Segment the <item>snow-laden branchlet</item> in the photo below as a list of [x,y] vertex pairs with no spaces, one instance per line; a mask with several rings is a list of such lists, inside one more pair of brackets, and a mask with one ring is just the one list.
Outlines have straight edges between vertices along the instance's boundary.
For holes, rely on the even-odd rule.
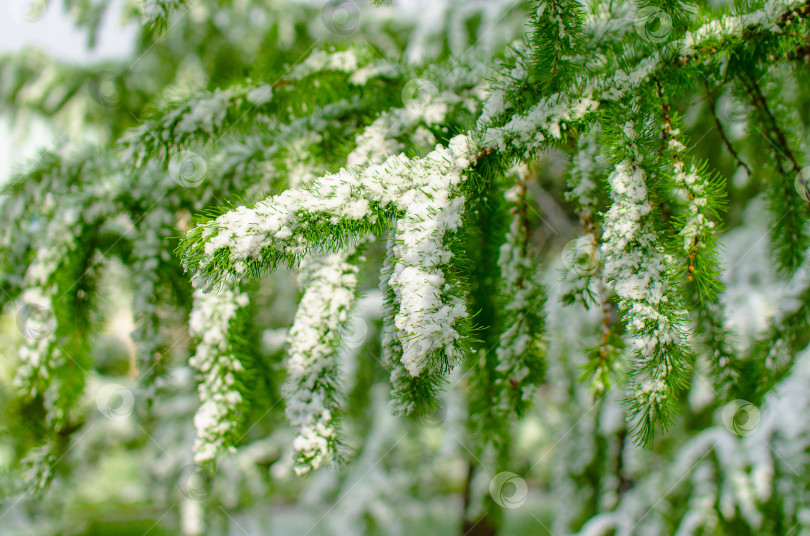
[[235,337],[239,336],[236,319],[249,303],[249,296],[237,288],[226,288],[217,293],[203,293],[198,290],[194,293],[194,303],[189,319],[189,332],[196,342],[195,353],[188,362],[201,376],[198,391],[201,404],[194,417],[197,436],[194,446],[194,461],[200,464],[213,462],[217,454],[233,445],[239,423],[239,412],[243,405],[243,394],[240,390],[241,381],[240,376],[245,369],[238,356],[235,346]]
[[630,159],[617,165],[608,177],[613,203],[605,216],[602,248],[605,278],[616,293],[636,350],[635,376],[629,396],[635,419],[634,425],[638,430],[642,441],[649,441],[652,436],[652,425],[658,421],[666,425],[671,421],[686,364],[682,348],[683,318],[685,311],[681,310],[670,278],[671,259],[666,255],[654,226],[653,211],[642,168]]
[[[452,284],[445,278],[444,269],[454,255],[448,245],[448,235],[458,230],[462,223],[464,199],[457,191],[461,179],[460,168],[432,174],[425,192],[420,190],[404,208],[404,215],[399,218],[394,238],[393,254],[397,259],[388,283],[395,293],[400,308],[394,317],[394,325],[403,348],[402,362],[412,376],[418,376],[434,353],[444,354],[451,363],[457,357],[454,348],[458,341],[457,323],[467,315],[463,298],[447,293]],[[450,149],[464,154],[466,139],[457,139]]]
[[[254,122],[266,126],[274,121],[269,114],[274,108],[292,105],[296,100],[297,91],[303,91],[318,86],[317,76],[327,73],[340,73],[347,87],[357,91],[371,80],[390,79],[402,75],[392,63],[377,61],[369,50],[327,50],[316,49],[301,63],[273,84],[264,82],[235,84],[227,88],[201,92],[186,99],[173,102],[166,106],[162,114],[131,130],[122,140],[124,159],[142,165],[159,156],[171,158],[181,158],[184,150],[193,145],[202,145],[210,138],[225,137],[244,122]],[[361,68],[366,70],[366,76],[356,76]],[[349,94],[341,96],[347,100],[351,100]]]
[[336,423],[341,399],[339,387],[338,356],[340,341],[340,327],[347,322],[355,296],[358,277],[358,267],[348,261],[343,252],[305,258],[301,265],[300,282],[306,283],[293,324],[288,336],[289,354],[286,363],[287,378],[284,385],[287,418],[298,430],[293,443],[296,473],[303,474],[335,459],[340,444]]
[[716,224],[711,217],[715,215],[717,199],[716,185],[711,184],[694,163],[687,166],[683,158],[687,148],[678,138],[680,131],[669,129],[666,134],[668,141],[668,149],[674,153],[673,173],[675,185],[679,192],[685,199],[685,214],[682,228],[679,233],[682,239],[679,250],[690,259],[690,272],[694,272],[694,259],[699,251],[711,245],[706,243],[706,236],[712,234]]
[[719,214],[725,205],[725,181],[718,177],[709,176],[705,165],[701,166],[693,162],[687,165],[687,148],[682,141],[680,130],[673,128],[668,106],[665,105],[665,137],[668,149],[672,156],[672,174],[675,191],[682,206],[682,214],[674,220],[679,229],[674,246],[674,255],[679,265],[677,272],[686,290],[686,299],[695,327],[694,332],[696,341],[706,352],[701,352],[698,358],[699,362],[707,362],[712,370],[713,384],[720,395],[729,396],[729,391],[739,380],[741,362],[738,349],[732,343],[733,333],[725,327],[727,323],[724,312],[717,302],[723,286],[720,280],[721,269],[719,264],[717,238]]
[[158,297],[161,279],[161,270],[165,268],[169,255],[166,245],[166,239],[170,234],[174,222],[172,213],[161,206],[157,206],[139,222],[135,228],[140,246],[134,256],[135,271],[133,277],[132,309],[136,328],[130,335],[137,344],[136,351],[136,358],[143,375],[148,378],[158,376],[165,368],[165,364],[163,352],[168,345],[161,330],[161,320]]
[[200,406],[194,417],[194,426],[197,430],[197,438],[194,444],[194,461],[200,464],[213,462],[218,454],[231,446],[239,423],[238,412],[243,405],[243,394],[239,389],[241,382],[240,375],[245,369],[237,355],[234,339],[237,335],[236,318],[249,303],[248,295],[236,289],[228,288],[216,293],[205,294],[198,290],[194,294],[194,305],[189,316],[189,332],[196,342],[195,354],[189,359],[189,364],[201,375],[201,381],[197,388],[200,398]]
[[23,339],[19,352],[20,363],[15,380],[17,388],[23,390],[30,396],[35,396],[51,380],[50,375],[55,364],[53,360],[57,359],[61,352],[58,347],[56,329],[57,320],[54,315],[54,302],[59,299],[59,289],[54,282],[58,269],[63,268],[61,261],[76,245],[71,231],[79,220],[80,215],[77,209],[68,209],[62,213],[61,218],[55,218],[43,233],[36,259],[28,268],[25,277],[25,289],[21,295],[21,308],[18,314],[18,323],[22,323]]

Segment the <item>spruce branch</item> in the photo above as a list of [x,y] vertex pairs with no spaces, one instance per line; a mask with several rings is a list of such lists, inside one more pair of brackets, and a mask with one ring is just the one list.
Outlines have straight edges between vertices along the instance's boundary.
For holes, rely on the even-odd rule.
[[[747,398],[759,404],[765,397],[791,370],[800,347],[806,345],[806,336],[810,321],[810,287],[801,279],[802,285],[796,294],[792,306],[781,311],[770,320],[768,330],[753,343],[744,362],[746,375],[736,386],[733,395]],[[796,275],[802,275],[801,271]]]
[[[43,405],[47,437],[31,455],[34,484],[46,485],[83,417],[79,406],[93,343],[92,315],[98,312],[95,283],[105,269],[100,255],[122,261],[132,276],[138,367],[147,385],[166,370],[171,351],[167,334],[190,309],[188,330],[197,343],[190,363],[200,374],[195,461],[208,464],[235,444],[244,411],[261,403],[243,379],[257,373],[269,381],[277,371],[251,361],[258,351],[243,335],[264,290],[241,283],[282,265],[298,266],[302,293],[288,340],[287,378],[281,394],[295,432],[293,469],[301,475],[342,457],[344,432],[366,434],[361,470],[334,481],[348,489],[374,469],[409,461],[385,459],[399,424],[382,420],[381,371],[369,358],[344,403],[340,376],[341,336],[361,280],[360,246],[369,237],[387,237],[379,284],[384,301],[381,351],[390,377],[392,406],[398,415],[434,409],[451,369],[463,361],[471,379],[458,390],[468,396],[469,469],[464,486],[464,530],[494,531],[500,518],[488,481],[495,468],[512,469],[513,420],[526,413],[542,376],[546,350],[560,357],[549,361],[550,382],[547,415],[577,416],[577,438],[554,468],[584,501],[554,532],[707,532],[743,529],[778,534],[801,520],[794,493],[801,479],[784,473],[779,457],[808,450],[795,419],[769,416],[762,436],[739,440],[717,425],[696,433],[716,407],[691,391],[687,418],[677,419],[693,358],[687,339],[687,308],[692,311],[691,339],[710,363],[711,380],[721,397],[771,401],[788,417],[808,380],[796,354],[806,343],[808,296],[802,277],[807,246],[804,198],[795,195],[802,154],[795,132],[804,132],[806,101],[776,88],[768,68],[806,48],[810,4],[805,0],[776,0],[721,9],[674,0],[623,2],[531,1],[529,35],[499,56],[464,64],[445,57],[487,20],[466,16],[435,44],[405,36],[408,23],[375,11],[374,49],[350,46],[319,50],[288,70],[281,48],[297,54],[315,41],[311,8],[251,32],[239,26],[261,6],[234,2],[239,22],[228,21],[223,3],[194,5],[205,18],[198,33],[189,17],[172,16],[185,0],[147,0],[153,28],[184,20],[183,31],[154,60],[173,82],[133,83],[116,113],[86,113],[78,124],[100,126],[102,139],[117,136],[146,103],[190,81],[179,65],[216,65],[209,90],[158,107],[120,141],[123,151],[50,152],[6,189],[0,213],[0,303],[21,300],[54,311],[55,330],[25,342],[18,374],[19,399]],[[781,263],[795,273],[800,291],[777,313],[746,359],[740,359],[723,306],[717,236],[726,187],[721,177],[687,155],[686,122],[672,112],[669,99],[702,86],[721,140],[740,168],[762,172],[748,162],[760,152],[763,130],[779,176],[769,185]],[[544,160],[553,175],[562,155],[572,154],[566,195],[584,229],[577,242],[592,268],[566,275],[561,299],[600,306],[590,317],[566,311],[544,319],[545,294],[533,259],[526,168],[504,183],[506,165]],[[16,110],[35,110],[54,118],[86,104],[78,92],[87,74],[49,61],[26,66],[25,58],[0,64],[1,92]],[[607,388],[628,369],[630,426],[637,444],[651,445],[657,429],[679,426],[653,457],[678,454],[675,470],[645,472],[648,455],[638,456],[639,470],[622,467],[628,454],[620,408]],[[754,104],[743,155],[723,129],[710,84],[722,89],[730,82],[746,91]],[[665,40],[652,39],[639,29],[639,8],[672,18]],[[681,488],[665,514],[638,512],[674,476]],[[204,172],[193,183],[178,181],[177,157],[192,149]],[[419,55],[436,48],[435,66],[423,67],[379,60],[391,51]],[[276,462],[269,437],[234,465]],[[578,352],[573,330],[586,324],[595,346]],[[414,480],[379,480],[370,489],[411,489]],[[756,183],[733,188],[733,202],[755,195]],[[585,412],[588,387],[598,395],[596,416]],[[177,228],[185,233],[177,250],[183,265],[170,255]],[[623,363],[624,337],[633,345],[634,359]],[[197,43],[214,29],[223,39]],[[783,380],[792,389],[786,398],[775,385]],[[181,516],[202,505],[186,500]],[[229,87],[213,89],[230,76],[238,77]],[[23,452],[31,446],[20,440],[11,450]],[[575,383],[582,369],[591,386]],[[549,197],[562,192],[559,183],[551,183]],[[229,481],[247,495],[253,488]]]
[[777,151],[777,158],[781,160],[785,160],[790,170],[795,173],[800,173],[801,169],[789,145],[786,137],[777,120],[769,106],[756,79],[752,75],[751,77],[741,76],[740,80],[744,87],[751,97],[752,105],[761,112],[771,143]]
[[589,379],[595,397],[603,396],[621,373],[618,357],[623,344],[614,326],[616,317],[611,293],[605,282],[601,256],[602,232],[596,220],[602,174],[605,163],[599,153],[596,131],[592,130],[580,134],[569,172],[569,187],[565,194],[566,199],[574,203],[578,210],[584,233],[566,245],[563,251],[563,262],[566,268],[562,282],[564,286],[561,299],[564,304],[579,302],[587,309],[594,304],[599,306],[602,317],[598,345],[587,350],[589,361],[584,365],[581,380]]
[[600,158],[596,129],[581,133],[577,140],[576,151],[572,157],[568,175],[568,187],[565,193],[566,200],[574,204],[583,228],[583,234],[566,245],[563,254],[563,260],[566,270],[562,281],[564,288],[561,300],[567,304],[579,301],[587,308],[591,302],[598,302],[597,293],[594,288],[602,288],[599,252],[601,232],[596,222],[596,212],[600,204],[600,181],[605,164]]
[[135,227],[136,237],[139,247],[134,249],[132,257],[134,290],[132,300],[132,310],[136,328],[131,334],[132,339],[136,344],[136,362],[138,370],[145,384],[149,385],[167,370],[168,362],[168,341],[162,328],[163,320],[160,309],[161,301],[159,297],[161,284],[165,279],[164,271],[167,267],[168,247],[167,239],[171,236],[174,224],[174,214],[164,207],[158,206],[146,214]]
[[[16,388],[27,397],[34,397],[45,392],[52,383],[54,370],[68,358],[59,344],[59,337],[68,335],[70,329],[65,320],[74,317],[75,312],[57,302],[75,303],[62,298],[78,290],[77,279],[82,276],[84,264],[81,259],[91,256],[83,249],[92,238],[92,233],[85,234],[81,232],[84,226],[94,227],[107,216],[111,205],[109,198],[96,197],[96,191],[83,191],[74,206],[57,206],[53,200],[43,207],[45,214],[50,217],[45,228],[39,231],[33,244],[36,248],[34,257],[27,267],[21,286],[21,317],[25,325],[23,341],[19,351],[19,362],[14,383]],[[76,234],[85,235],[85,244],[75,241]],[[87,218],[83,212],[95,208],[95,212],[86,212]]]
[[480,125],[484,146],[496,148],[501,151],[511,151],[521,156],[529,156],[551,145],[560,143],[564,139],[563,132],[570,127],[581,128],[583,123],[589,123],[598,115],[594,113],[600,106],[619,101],[657,78],[665,79],[687,66],[701,61],[722,62],[722,52],[735,50],[754,32],[763,33],[763,43],[774,48],[779,46],[768,38],[780,32],[779,23],[785,15],[800,9],[807,2],[797,0],[783,4],[770,3],[761,9],[722,18],[722,24],[711,21],[692,31],[687,31],[682,38],[670,42],[661,50],[634,60],[629,54],[595,55],[591,60],[600,73],[610,73],[610,76],[591,77],[581,73],[568,85],[573,91],[563,91],[541,98],[538,103],[527,109],[518,109],[511,115],[501,114]]

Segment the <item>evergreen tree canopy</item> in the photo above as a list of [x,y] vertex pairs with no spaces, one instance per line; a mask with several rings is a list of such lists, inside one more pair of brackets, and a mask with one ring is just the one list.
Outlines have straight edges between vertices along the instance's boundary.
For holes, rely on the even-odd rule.
[[[59,61],[31,48],[0,57],[0,109],[17,129],[42,119],[60,140],[6,181],[1,199],[0,290],[6,355],[0,362],[0,534],[383,534],[780,535],[810,534],[810,346],[810,90],[810,1],[783,0],[694,3],[672,0],[374,2],[269,0],[129,0],[119,15],[139,28],[131,57],[88,66]],[[110,5],[100,0],[63,0],[93,46]],[[18,24],[33,25],[50,8],[47,0],[11,0],[9,12]]]

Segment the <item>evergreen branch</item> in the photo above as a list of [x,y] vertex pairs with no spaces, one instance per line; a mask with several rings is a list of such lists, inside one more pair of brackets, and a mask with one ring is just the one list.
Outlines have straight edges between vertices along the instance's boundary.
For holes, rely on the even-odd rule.
[[293,262],[311,250],[345,247],[349,240],[370,232],[378,235],[390,216],[398,213],[399,221],[394,251],[397,258],[388,284],[397,297],[398,307],[394,324],[403,349],[401,361],[411,376],[419,376],[426,366],[428,376],[445,369],[456,359],[459,336],[455,323],[467,316],[463,301],[454,295],[445,278],[443,267],[453,256],[443,245],[447,234],[460,226],[464,197],[453,196],[462,180],[461,173],[478,157],[471,154],[466,137],[456,137],[446,149],[440,146],[421,159],[409,159],[400,155],[389,157],[384,163],[327,175],[315,181],[305,190],[290,190],[259,203],[252,209],[241,207],[216,219],[201,223],[185,236],[179,248],[187,267],[210,279],[203,284],[209,288],[226,276],[239,277],[256,273],[264,267],[272,267],[281,260]]
[[502,126],[491,126],[482,132],[482,146],[495,149],[503,153],[514,152],[521,158],[528,158],[552,144],[559,144],[564,138],[567,128],[578,126],[597,110],[599,103],[586,95],[578,96],[558,93],[542,100],[525,114],[513,117]]
[[[725,209],[725,181],[720,177],[706,178],[706,165],[691,164],[687,172],[684,160],[686,146],[680,138],[680,130],[674,127],[675,119],[671,114],[671,109],[663,94],[662,88],[658,83],[657,88],[664,120],[663,135],[674,163],[673,179],[675,188],[686,201],[684,214],[675,218],[673,222],[681,228],[673,246],[673,252],[680,260],[682,278],[685,273],[688,282],[686,298],[694,318],[694,337],[707,351],[715,388],[720,393],[727,396],[735,389],[740,378],[741,365],[737,350],[730,342],[732,334],[726,327],[726,319],[719,304],[718,293],[724,289],[719,277],[721,270],[718,257],[717,223],[720,211]],[[710,99],[712,110],[714,105]]]
[[566,200],[574,204],[579,214],[579,218],[583,226],[584,234],[574,241],[568,243],[563,252],[563,260],[566,267],[562,282],[563,286],[562,299],[563,303],[570,304],[579,301],[587,308],[590,302],[598,300],[591,285],[602,286],[599,253],[600,231],[594,221],[599,203],[599,195],[600,189],[597,183],[604,164],[599,157],[599,149],[596,138],[597,133],[593,130],[581,134],[577,141],[576,151],[572,158],[565,195]]
[[195,291],[193,305],[189,318],[189,330],[196,343],[195,353],[188,362],[202,377],[198,390],[201,404],[193,418],[197,434],[194,447],[194,462],[200,464],[212,464],[219,453],[228,448],[233,448],[233,442],[238,439],[237,433],[245,403],[245,391],[241,376],[245,369],[239,358],[239,315],[244,316],[249,300],[248,295],[238,289],[224,289],[218,294],[204,294],[200,291]]
[[23,125],[31,112],[50,118],[60,133],[65,133],[61,140],[73,137],[84,127],[97,128],[102,141],[109,135],[117,136],[126,125],[126,120],[142,101],[144,89],[138,77],[127,72],[127,65],[120,62],[107,61],[98,63],[90,67],[73,64],[55,59],[36,49],[25,49],[11,56],[0,56],[0,79],[4,80],[0,88],[0,109],[9,114],[13,124]]
[[583,368],[583,373],[579,380],[590,379],[592,392],[595,397],[603,397],[618,379],[622,377],[624,364],[620,361],[621,353],[624,347],[621,334],[617,332],[615,319],[616,313],[611,294],[602,278],[601,270],[597,272],[598,278],[598,292],[596,296],[600,303],[601,323],[601,331],[598,345],[588,350],[589,361]]
[[448,148],[439,147],[422,159],[412,159],[399,155],[391,156],[384,162],[364,169],[342,170],[337,173],[329,173],[316,180],[304,190],[289,190],[260,202],[252,208],[240,207],[213,219],[202,219],[182,240],[179,249],[187,269],[197,271],[205,279],[204,286],[210,287],[227,278],[241,278],[241,274],[252,275],[283,262],[294,262],[314,247],[338,247],[351,239],[385,226],[391,215],[405,210],[416,199],[429,200],[439,186],[431,184],[435,177],[456,176],[455,185],[460,181],[460,173],[470,162],[464,139],[460,137]]
[[[11,419],[10,452],[28,452],[34,485],[46,486],[85,416],[80,410],[93,333],[101,255],[119,258],[132,275],[138,364],[147,383],[164,371],[171,355],[167,336],[190,307],[189,330],[198,343],[191,363],[201,374],[195,460],[206,465],[234,445],[246,412],[265,405],[245,380],[275,378],[278,371],[257,361],[247,336],[255,318],[247,303],[262,303],[266,288],[237,283],[283,264],[300,266],[301,297],[290,334],[286,382],[279,396],[295,429],[293,469],[301,475],[342,457],[341,419],[364,438],[360,468],[334,481],[346,489],[373,469],[413,462],[411,454],[386,458],[398,425],[382,421],[377,366],[350,367],[349,403],[344,405],[341,360],[354,364],[339,345],[366,260],[356,251],[369,235],[388,236],[380,278],[384,302],[381,352],[390,374],[392,406],[398,415],[434,409],[451,369],[466,357],[466,444],[462,531],[495,534],[508,491],[493,490],[495,470],[520,470],[521,458],[512,459],[513,421],[527,412],[536,387],[548,373],[549,433],[573,416],[576,432],[556,461],[554,490],[570,508],[555,516],[554,532],[731,533],[784,534],[800,520],[801,458],[810,442],[791,410],[808,406],[806,367],[797,365],[810,320],[803,262],[808,241],[799,143],[807,108],[800,68],[782,77],[777,62],[806,55],[810,20],[809,0],[772,0],[730,7],[694,6],[683,0],[616,1],[531,0],[528,35],[499,56],[459,63],[445,54],[489,33],[491,17],[514,7],[459,7],[464,15],[436,26],[418,30],[384,10],[361,22],[375,48],[318,50],[289,70],[284,63],[341,25],[326,19],[355,5],[341,0],[325,6],[318,25],[318,8],[290,9],[288,0],[266,6],[197,2],[193,18],[172,15],[187,0],[146,0],[154,28],[186,20],[163,44],[137,58],[144,66],[115,114],[87,113],[82,120],[112,138],[160,94],[204,78],[214,89],[159,107],[121,142],[124,152],[51,152],[7,189],[0,213],[0,302],[22,299],[52,309],[56,329],[24,343],[16,398],[27,412]],[[785,301],[745,360],[739,357],[722,303],[717,235],[727,187],[707,163],[689,162],[681,121],[670,109],[670,99],[682,95],[690,108],[703,87],[719,135],[737,165],[750,173],[733,190],[730,224],[738,219],[738,208],[758,195],[754,172],[775,163],[778,175],[769,185],[779,259],[803,290]],[[550,229],[578,217],[584,231],[575,244],[575,269],[564,277],[561,300],[600,306],[588,316],[547,304],[531,253],[533,231],[525,168],[502,200],[506,163],[534,164],[541,154],[550,177],[561,170],[561,157],[572,153],[565,196],[576,214],[555,214],[559,180],[538,200]],[[47,61],[29,67],[24,59],[0,64],[1,91],[16,110],[38,110],[57,122],[86,102],[77,92],[89,74]],[[726,414],[739,400],[720,407],[699,384],[689,395],[687,416],[677,420],[693,359],[710,362],[711,379],[720,397],[773,402],[758,435],[744,440]],[[714,103],[715,92],[731,81],[752,98],[746,152],[731,143]],[[253,485],[241,486],[245,463],[275,464],[280,454],[272,437],[233,463],[222,460],[240,500],[252,501]],[[651,456],[635,456],[610,385],[628,371],[626,403],[635,443],[650,446],[658,429],[679,426]],[[393,527],[362,498],[346,517],[368,532]],[[429,488],[410,477],[391,486],[386,472],[365,494]],[[203,503],[188,499],[180,512],[186,532],[199,532]],[[672,20],[663,39],[650,39],[643,11]],[[437,65],[417,68],[377,59],[404,52]],[[181,178],[184,152],[203,149],[195,157],[194,185]],[[289,316],[276,307],[255,317],[256,322],[285,323]],[[646,512],[663,490],[674,491],[663,514]],[[180,228],[182,267],[170,254],[175,226]],[[76,10],[95,13],[99,0],[67,0]],[[687,307],[692,311],[692,339],[701,351],[695,359],[686,336]],[[450,436],[455,436],[458,400],[450,393]],[[677,465],[665,471],[646,470],[673,454]],[[726,424],[698,433],[713,413]],[[591,416],[586,389],[601,396]],[[629,368],[623,360],[626,341],[635,347]],[[582,328],[593,346],[577,352]],[[279,357],[280,337],[273,337],[271,354]],[[195,293],[181,270],[193,273]],[[79,460],[96,447],[73,451]],[[201,215],[187,233],[189,214]],[[543,319],[542,308],[555,307],[552,317]]]
[[574,60],[575,55],[580,51],[583,40],[582,28],[583,22],[582,4],[575,0],[533,0],[530,5],[530,19],[534,27],[534,32],[531,37],[531,47],[533,54],[533,69],[536,81],[540,86],[540,95],[554,93],[558,88],[567,86],[574,76],[578,65]]
[[370,51],[349,49],[331,52],[316,50],[303,62],[293,67],[287,75],[273,83],[237,84],[228,88],[201,92],[185,100],[174,103],[155,113],[152,117],[130,132],[120,143],[124,150],[122,159],[140,167],[149,159],[159,156],[167,158],[192,144],[201,144],[221,137],[237,128],[244,128],[268,115],[277,114],[284,117],[303,107],[296,95],[300,92],[312,93],[315,98],[304,110],[334,103],[334,95],[360,91],[373,92],[372,88],[364,87],[371,82],[399,77],[401,73],[387,62],[374,62]]
[[613,137],[613,157],[620,160],[608,178],[613,204],[605,216],[602,250],[605,278],[612,286],[619,299],[619,305],[636,349],[628,401],[636,442],[643,445],[652,444],[656,425],[666,429],[672,422],[678,406],[677,396],[684,386],[689,359],[683,324],[685,315],[671,280],[669,261],[654,226],[655,214],[648,192],[645,170],[639,164],[650,165],[644,148],[637,144],[650,134],[628,120]]
[[786,160],[792,172],[796,173],[800,173],[801,169],[788,143],[785,135],[769,106],[764,95],[755,78],[751,77],[741,77],[740,80],[748,92],[751,97],[752,105],[761,112],[768,131],[773,137],[771,142],[778,151],[776,154],[777,158]]
[[338,377],[338,362],[339,328],[346,322],[354,300],[359,271],[350,261],[354,254],[353,249],[347,251],[328,254],[321,257],[309,256],[302,262],[299,280],[304,292],[288,337],[289,355],[286,365],[287,377],[283,392],[287,405],[287,417],[298,430],[293,444],[296,474],[302,475],[330,461],[339,460],[341,442],[336,428],[341,398]]
[[[585,64],[587,69],[598,63],[600,55],[613,51],[625,41],[628,34],[633,32],[637,6],[631,3],[592,2],[584,5],[585,12],[582,27],[583,41],[576,61]],[[589,52],[596,51],[596,57]]]
[[748,383],[739,382],[733,395],[743,396],[755,403],[760,403],[765,397],[791,370],[797,354],[807,343],[807,333],[810,326],[810,285],[804,283],[791,308],[780,311],[770,321],[767,331],[751,347],[745,363]]
[[621,372],[618,361],[619,350],[623,345],[613,326],[615,313],[611,293],[605,285],[601,254],[601,230],[595,220],[600,202],[600,184],[605,163],[601,157],[597,142],[598,128],[580,134],[568,174],[568,188],[565,193],[566,199],[574,204],[579,214],[579,218],[583,226],[583,234],[566,245],[563,251],[563,262],[566,268],[562,282],[561,302],[571,304],[579,300],[586,309],[592,304],[599,304],[602,317],[599,344],[586,350],[590,360],[584,365],[581,380],[589,379],[593,394],[597,397],[603,396]]
[[[439,76],[435,79],[442,81],[442,89],[419,96],[418,102],[410,102],[403,108],[395,108],[383,113],[356,137],[357,144],[346,160],[348,166],[354,167],[382,163],[387,155],[394,154],[405,146],[399,139],[407,135],[414,146],[431,144],[420,131],[438,124],[450,114],[451,106],[458,103],[469,90],[470,83],[461,70],[457,68],[452,77]],[[386,243],[386,255],[380,278],[380,289],[384,297],[383,334],[383,362],[390,371],[394,413],[410,415],[417,407],[424,411],[432,411],[436,405],[436,392],[444,381],[445,365],[440,365],[424,371],[418,376],[412,376],[404,366],[402,343],[395,322],[402,303],[393,287],[394,267],[402,260],[397,254],[398,228],[401,220],[395,218],[391,226],[392,234]],[[445,277],[452,277],[448,270],[443,269]],[[432,133],[426,132],[430,140],[435,139]]]
[[746,364],[734,342],[734,333],[727,326],[727,317],[719,303],[700,303],[693,292],[686,297],[693,304],[694,316],[694,338],[707,351],[703,355],[708,358],[713,386],[715,390],[721,399],[732,400],[743,396],[743,374]]
[[751,98],[755,111],[755,117],[764,130],[764,134],[768,142],[768,146],[776,164],[778,181],[769,185],[770,208],[773,214],[779,218],[780,224],[773,228],[773,240],[779,262],[780,268],[790,273],[794,273],[802,263],[805,251],[810,244],[805,217],[807,206],[802,197],[795,194],[795,177],[803,172],[788,143],[787,136],[780,125],[763,92],[753,75],[743,75],[738,78]]
[[687,147],[678,139],[681,131],[673,126],[674,120],[671,114],[671,109],[664,96],[661,85],[656,81],[658,96],[661,102],[664,126],[663,135],[673,159],[673,178],[675,187],[680,194],[686,197],[685,215],[676,222],[681,228],[678,234],[682,242],[674,250],[685,265],[685,274],[688,282],[694,284],[701,302],[716,302],[717,293],[722,287],[719,277],[720,270],[717,252],[715,229],[719,211],[725,208],[725,182],[722,178],[708,179],[704,177],[705,166],[690,165],[687,172],[684,157]]
[[536,277],[537,269],[528,257],[530,231],[527,213],[526,185],[528,170],[524,165],[513,171],[515,178],[515,185],[505,193],[505,198],[514,204],[511,210],[512,216],[505,242],[501,246],[498,262],[500,269],[500,298],[504,301],[500,335],[496,351],[497,360],[496,375],[494,385],[496,396],[494,403],[497,413],[504,419],[513,411],[520,417],[530,405],[534,393],[544,376],[544,354],[542,338],[544,331],[544,305],[546,297],[543,287]]
[[[51,204],[47,226],[39,232],[35,256],[27,267],[21,287],[22,314],[26,326],[23,343],[19,351],[20,360],[14,381],[15,387],[27,397],[33,398],[47,390],[53,378],[53,371],[65,357],[59,346],[59,335],[66,336],[70,328],[66,325],[59,326],[68,318],[74,318],[75,311],[62,309],[57,302],[67,294],[76,290],[76,283],[70,276],[81,276],[83,270],[76,274],[75,270],[81,270],[82,263],[76,264],[82,257],[79,253],[82,245],[75,240],[76,235],[92,238],[93,233],[82,233],[82,229],[88,226],[92,229],[99,221],[103,221],[111,204],[108,198],[99,198],[89,195],[73,206],[56,207]],[[82,219],[82,211],[87,211],[92,206],[97,211],[88,213],[99,219]]]
[[[611,72],[610,77],[580,75],[568,85],[573,91],[562,91],[543,98],[527,111],[518,110],[511,116],[501,114],[502,120],[479,122],[479,128],[483,133],[483,146],[495,148],[501,151],[510,150],[522,156],[531,155],[551,144],[559,144],[563,138],[562,133],[569,126],[581,127],[583,123],[590,123],[596,116],[593,112],[608,102],[621,100],[637,89],[657,78],[666,79],[670,74],[694,62],[707,60],[720,61],[722,48],[733,49],[758,30],[766,36],[779,35],[780,25],[786,15],[802,8],[807,3],[803,0],[795,0],[784,4],[770,3],[761,9],[731,17],[724,17],[721,24],[712,21],[670,43],[660,52],[641,56],[642,60],[629,62],[629,55],[611,57],[596,55],[593,65],[600,65],[599,73]],[[488,117],[495,117],[490,111]]]
[[390,372],[389,379],[391,386],[391,405],[395,415],[410,415],[418,411],[428,415],[438,409],[438,391],[446,383],[445,371],[438,368],[425,370],[418,376],[412,376],[406,368],[402,360],[403,348],[395,322],[396,316],[400,309],[400,302],[389,282],[397,261],[394,250],[396,242],[394,237],[396,233],[398,223],[396,219],[392,224],[391,232],[386,244],[386,252],[381,269],[379,286],[384,298],[383,313],[383,326],[381,343],[383,363]]

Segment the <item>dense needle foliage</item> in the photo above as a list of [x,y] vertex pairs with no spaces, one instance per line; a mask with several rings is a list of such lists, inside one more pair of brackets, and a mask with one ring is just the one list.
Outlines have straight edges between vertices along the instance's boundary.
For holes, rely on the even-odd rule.
[[[190,534],[234,533],[242,522],[259,534],[398,534],[453,507],[458,522],[435,530],[463,534],[810,534],[808,451],[810,288],[807,268],[810,195],[810,3],[806,0],[696,4],[672,0],[628,2],[553,0],[427,3],[414,10],[331,0],[322,5],[290,1],[147,0],[125,5],[124,14],[142,24],[132,59],[88,68],[55,61],[32,49],[0,58],[0,107],[17,123],[40,116],[65,137],[6,183],[0,214],[0,300],[16,334],[3,368],[2,509],[12,533],[59,534],[98,499],[98,488],[135,481],[130,495],[112,493],[111,518],[134,508],[158,527]],[[284,529],[275,513],[294,497],[302,504],[333,504],[300,529]],[[66,1],[78,22],[94,37],[106,3]],[[110,334],[114,317],[132,321],[131,348]],[[73,485],[89,467],[98,472],[87,489]],[[103,533],[99,523],[84,521],[84,533]],[[36,11],[19,11],[20,21],[34,22]]]

